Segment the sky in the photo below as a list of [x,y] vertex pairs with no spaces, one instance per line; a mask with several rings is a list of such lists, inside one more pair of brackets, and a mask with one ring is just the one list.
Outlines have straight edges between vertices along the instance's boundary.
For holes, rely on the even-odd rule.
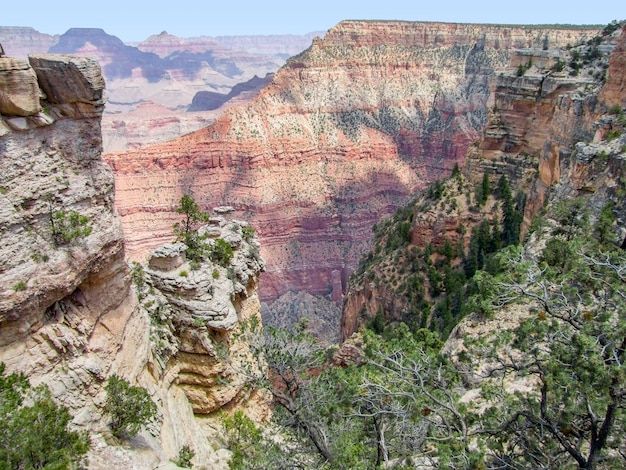
[[607,24],[613,20],[626,19],[626,6],[623,0],[604,0],[600,2],[592,0],[527,0],[512,2],[505,0],[374,0],[290,0],[172,0],[165,2],[157,0],[102,0],[95,2],[80,0],[36,0],[14,1],[7,0],[0,9],[0,26],[30,26],[42,33],[51,34],[62,34],[72,27],[98,27],[126,42],[140,41],[163,31],[181,37],[239,35],[302,34],[327,30],[344,19],[431,21],[471,23],[523,24]]

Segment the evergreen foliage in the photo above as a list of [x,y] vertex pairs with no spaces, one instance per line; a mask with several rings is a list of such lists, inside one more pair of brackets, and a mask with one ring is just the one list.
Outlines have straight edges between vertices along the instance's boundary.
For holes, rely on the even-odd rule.
[[[488,225],[476,227],[475,244],[493,261],[493,268],[477,270],[468,284],[463,273],[444,262],[443,277],[435,282],[446,293],[436,306],[436,318],[449,325],[455,312],[473,312],[478,323],[510,304],[521,303],[531,310],[515,330],[497,332],[487,341],[479,337],[467,341],[458,358],[465,370],[488,370],[481,378],[480,394],[475,403],[460,399],[464,390],[460,374],[441,351],[442,343],[439,334],[402,324],[392,327],[375,318],[359,340],[363,356],[344,368],[329,365],[327,351],[300,325],[290,331],[271,329],[266,336],[258,335],[254,357],[264,357],[271,374],[249,374],[256,386],[266,387],[272,394],[274,407],[272,430],[281,437],[274,440],[240,415],[237,424],[227,424],[233,456],[230,468],[466,468],[483,469],[622,468],[626,451],[626,376],[623,365],[626,358],[626,258],[621,250],[601,240],[609,238],[613,222],[608,207],[591,228],[584,201],[558,205],[549,217],[568,220],[574,227],[558,226],[540,256],[526,256],[519,243],[497,250],[492,239],[495,231]],[[507,384],[523,382],[526,392],[510,392]]]
[[[496,276],[482,275],[480,288],[473,302],[487,304],[492,311],[513,303],[530,303],[536,306],[536,315],[524,321],[514,332],[512,340],[503,338],[490,344],[481,354],[500,358],[500,366],[497,372],[498,384],[504,382],[508,376],[520,378],[533,385],[534,391],[521,395],[506,395],[503,390],[497,391],[507,405],[498,404],[489,408],[482,418],[490,440],[492,466],[502,465],[506,468],[599,468],[617,468],[623,466],[626,447],[623,437],[626,431],[626,379],[624,364],[626,356],[626,258],[620,250],[590,238],[584,233],[573,236],[580,222],[580,218],[569,216],[575,227],[563,227],[560,234],[549,241],[540,262],[525,257],[519,248],[506,250],[499,255],[504,269]],[[498,352],[508,347],[507,357],[503,358]]]
[[228,267],[229,266],[233,256],[233,250],[229,243],[222,239],[223,238],[219,238],[215,240],[213,244],[209,245],[207,249],[209,258],[214,262],[224,267]]
[[67,245],[87,236],[91,233],[92,228],[89,224],[89,217],[81,215],[75,210],[68,211],[60,210],[50,214],[50,225],[53,239],[56,246]]
[[109,425],[113,434],[117,437],[123,437],[126,433],[132,436],[137,434],[143,426],[156,416],[157,410],[156,406],[144,388],[130,385],[128,381],[114,374],[109,377],[105,388],[107,395],[104,409],[111,419]]
[[32,387],[26,377],[20,374],[4,374],[5,365],[0,363],[0,470],[27,469],[69,469],[80,468],[84,463],[84,458],[89,448],[89,438],[87,434],[68,430],[72,418],[66,408],[55,404],[52,399],[49,390],[44,386]]
[[209,213],[200,210],[195,200],[190,195],[183,195],[180,201],[180,205],[176,210],[177,213],[184,215],[183,221],[174,224],[173,229],[176,236],[176,241],[182,242],[187,246],[186,255],[189,260],[199,260],[205,255],[206,247],[205,238],[200,236],[195,229],[198,224],[209,222]]

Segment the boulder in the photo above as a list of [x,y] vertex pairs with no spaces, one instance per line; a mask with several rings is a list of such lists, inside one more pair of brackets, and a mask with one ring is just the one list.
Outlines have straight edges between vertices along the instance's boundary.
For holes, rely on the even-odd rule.
[[77,118],[86,117],[97,117],[101,115],[104,107],[104,96],[105,82],[98,62],[94,58],[59,54],[29,55],[30,64],[35,71],[41,88],[45,94],[48,102],[58,107],[64,115]]
[[182,243],[175,243],[171,244],[167,244],[156,250],[151,255],[149,261],[149,267],[162,271],[170,271],[175,269],[184,264],[186,260],[185,255],[186,245]]
[[0,57],[0,114],[8,116],[16,116],[25,117],[35,115],[41,111],[40,100],[40,93],[36,75],[34,71],[27,62],[21,59],[9,57]]

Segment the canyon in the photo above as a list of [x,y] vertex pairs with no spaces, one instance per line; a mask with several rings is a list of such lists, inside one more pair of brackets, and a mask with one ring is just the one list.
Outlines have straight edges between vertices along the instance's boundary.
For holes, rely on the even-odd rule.
[[129,257],[141,260],[151,248],[170,239],[176,203],[183,193],[192,195],[201,206],[230,205],[256,228],[262,243],[262,253],[268,264],[260,285],[266,318],[278,318],[271,305],[296,292],[306,292],[322,300],[330,311],[328,329],[338,332],[339,308],[349,277],[372,240],[371,227],[406,202],[412,193],[450,172],[456,163],[463,164],[468,147],[480,137],[493,103],[494,78],[503,71],[514,70],[511,60],[513,50],[555,48],[577,44],[598,34],[598,29],[514,27],[433,23],[344,21],[327,32],[323,39],[315,39],[309,49],[289,59],[259,95],[245,105],[229,109],[211,126],[171,142],[125,153],[109,153],[105,158],[116,174],[116,206],[122,221]]
[[[298,35],[253,36],[179,38],[164,31],[136,44],[128,44],[100,29],[90,28],[73,28],[61,35],[48,35],[26,27],[0,26],[0,40],[7,55],[24,59],[31,53],[54,53],[73,54],[95,58],[101,65],[106,82],[106,105],[102,120],[104,152],[136,148],[173,139],[209,125],[228,107],[247,102],[265,85],[266,81],[288,58],[309,46],[313,37],[320,36],[323,32]],[[207,107],[201,97],[207,94],[212,94],[214,105]]]
[[[618,31],[617,36],[567,49],[522,49],[512,53],[510,67],[493,79],[493,104],[488,111],[488,121],[481,136],[468,148],[465,162],[454,176],[441,183],[437,192],[434,186],[418,195],[404,210],[411,222],[405,245],[391,249],[388,242],[400,221],[378,229],[377,245],[365,256],[357,274],[353,277],[343,305],[340,337],[342,341],[380,315],[388,322],[406,322],[432,326],[437,315],[436,303],[451,301],[433,291],[434,276],[416,271],[417,253],[429,245],[435,265],[441,265],[446,242],[457,253],[451,267],[463,270],[462,258],[467,255],[475,230],[485,221],[493,224],[504,219],[501,202],[493,199],[482,207],[476,200],[476,189],[487,178],[492,188],[496,188],[500,179],[505,176],[514,193],[524,194],[524,206],[521,221],[521,239],[527,239],[532,223],[547,212],[547,205],[584,197],[592,220],[596,220],[602,208],[609,204],[616,219],[615,233],[617,244],[623,246],[626,239],[626,205],[621,195],[625,192],[623,139],[611,137],[611,132],[619,135],[621,127],[618,111],[626,105],[624,81],[624,52],[626,36]],[[415,297],[415,282],[426,291]],[[429,307],[421,311],[418,305],[425,299]],[[462,341],[462,334],[457,332],[456,342]],[[521,73],[519,67],[533,64]]]
[[[531,218],[540,213],[549,197],[563,200],[582,193],[596,213],[612,202],[619,245],[626,239],[624,157],[623,110],[626,106],[625,79],[626,35],[624,29],[597,45],[598,28],[540,28],[430,23],[344,21],[286,63],[259,92],[244,90],[241,104],[229,106],[212,125],[171,141],[122,152],[103,153],[102,126],[108,101],[101,61],[79,55],[31,53],[27,59],[0,56],[0,359],[10,372],[24,372],[34,385],[47,384],[55,401],[70,409],[74,429],[90,430],[89,468],[176,468],[171,462],[185,445],[195,450],[194,465],[226,469],[231,455],[220,424],[221,414],[243,409],[261,423],[269,418],[268,397],[250,386],[243,371],[251,363],[264,367],[245,335],[252,323],[274,325],[289,325],[304,317],[317,335],[331,343],[343,340],[381,313],[390,321],[405,320],[411,298],[404,298],[396,283],[407,255],[388,257],[387,268],[354,273],[390,214],[410,215],[406,247],[422,249],[430,243],[440,250],[447,239],[467,249],[471,226],[502,216],[497,200],[471,210],[474,189],[487,174],[494,187],[500,176],[507,176],[513,189],[527,193],[521,231],[529,232]],[[157,417],[136,437],[121,443],[112,438],[103,409],[106,379],[115,373],[146,389],[158,408]],[[211,216],[197,230],[209,246],[228,245],[233,258],[192,260],[173,228],[184,219],[179,207],[183,195],[189,195]],[[145,53],[168,58],[183,41],[163,33],[144,44]],[[455,179],[449,178],[437,203],[424,187],[449,176],[453,170],[466,184],[451,196]],[[358,347],[349,344],[336,355],[336,363],[349,364],[359,354]],[[143,103],[137,106],[167,121],[167,103]],[[450,351],[474,325],[470,320],[451,332]],[[223,47],[251,46],[246,38],[224,40]],[[55,44],[33,33],[33,40],[50,49]],[[145,134],[139,118],[133,133]]]

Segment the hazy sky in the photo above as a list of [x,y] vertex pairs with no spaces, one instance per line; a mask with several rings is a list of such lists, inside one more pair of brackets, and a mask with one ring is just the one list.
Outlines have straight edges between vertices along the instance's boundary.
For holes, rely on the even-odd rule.
[[626,19],[626,8],[624,0],[556,0],[491,1],[485,0],[299,0],[172,0],[165,2],[157,0],[102,0],[97,2],[81,0],[6,0],[0,8],[0,26],[30,26],[43,33],[62,34],[72,27],[99,27],[125,41],[141,41],[151,35],[166,31],[179,37],[268,34],[302,34],[315,31],[325,31],[344,19],[395,19],[399,20],[519,24],[606,24],[615,19]]

